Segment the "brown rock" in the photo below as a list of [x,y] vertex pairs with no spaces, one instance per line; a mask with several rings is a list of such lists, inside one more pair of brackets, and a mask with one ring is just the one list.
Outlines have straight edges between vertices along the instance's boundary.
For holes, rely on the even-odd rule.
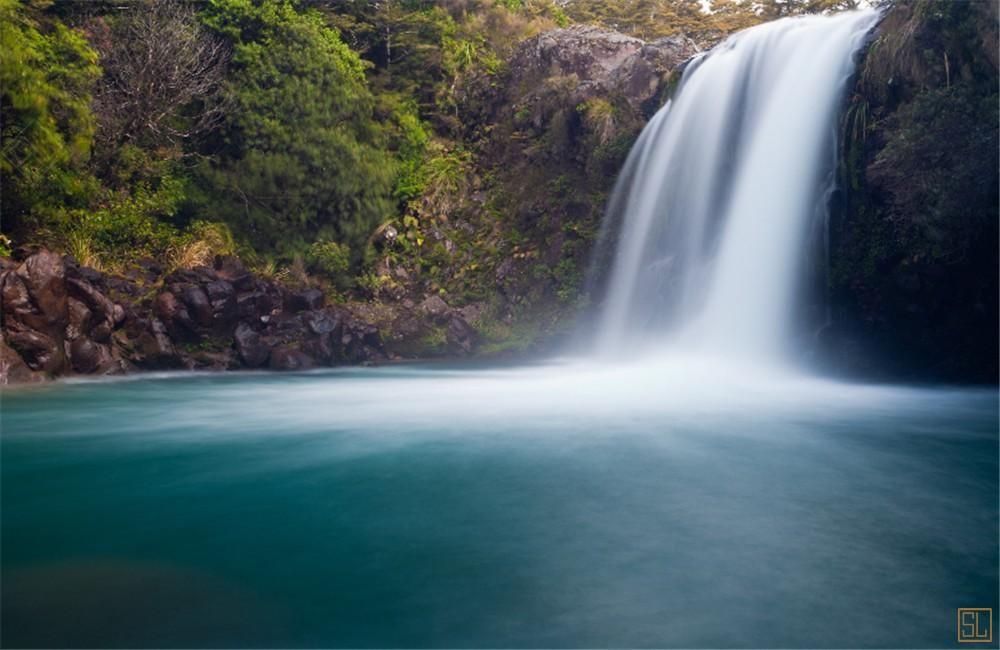
[[64,262],[60,256],[47,250],[41,250],[31,256],[20,266],[16,272],[23,282],[37,311],[43,316],[49,328],[61,332],[66,325],[68,312]]
[[100,292],[91,284],[85,280],[76,278],[70,278],[65,281],[70,296],[83,302],[93,313],[95,320],[104,320],[113,325],[115,321],[115,306],[113,302]]
[[70,340],[74,340],[80,336],[86,335],[90,332],[92,324],[92,313],[84,303],[72,297],[68,298],[68,305],[69,323],[66,329],[66,338]]
[[109,366],[113,360],[107,346],[100,345],[85,337],[79,337],[70,343],[70,357],[74,370],[81,373],[92,373],[104,366]]
[[41,382],[47,379],[45,373],[31,370],[17,352],[0,339],[0,385]]
[[5,334],[7,342],[20,356],[30,369],[51,374],[55,374],[62,370],[65,358],[61,342],[36,330],[26,329],[17,331],[8,330]]

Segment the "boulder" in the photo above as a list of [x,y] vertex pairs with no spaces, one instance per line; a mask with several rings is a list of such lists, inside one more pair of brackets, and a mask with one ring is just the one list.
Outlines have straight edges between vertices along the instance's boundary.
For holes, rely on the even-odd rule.
[[75,371],[82,373],[93,373],[104,367],[110,366],[113,360],[110,351],[106,346],[96,343],[85,337],[79,337],[70,343],[69,349],[72,366]]
[[419,305],[419,310],[426,315],[434,319],[442,319],[447,316],[451,309],[443,299],[437,295],[430,295]]
[[231,255],[215,255],[213,262],[213,268],[220,277],[230,279],[234,277],[243,275],[249,273],[242,261],[238,257]]
[[280,346],[273,349],[270,354],[269,363],[269,367],[274,370],[286,371],[301,370],[312,368],[315,364],[311,357],[299,350],[291,346]]
[[173,332],[175,337],[180,337],[182,331],[190,333],[195,331],[197,327],[184,303],[183,304],[172,291],[165,291],[158,294],[154,302],[153,313],[167,328]]
[[259,316],[263,313],[269,313],[269,310],[263,312],[262,307],[266,301],[266,296],[262,293],[257,291],[253,291],[248,293],[243,293],[237,296],[236,301],[236,308],[237,318],[241,320],[259,320]]
[[83,279],[75,278],[67,278],[66,283],[69,295],[85,304],[91,311],[96,321],[104,320],[113,326],[116,321],[116,306],[109,298],[99,291],[89,282]]
[[24,361],[21,356],[0,337],[0,385],[41,382],[47,380],[46,373],[32,370]]
[[54,375],[63,369],[65,358],[63,347],[61,341],[39,331],[30,329],[8,330],[5,335],[6,341],[21,357],[30,369]]
[[[3,318],[0,329],[0,381],[28,381],[69,372],[86,373],[124,372],[132,369],[269,367],[286,371],[339,363],[364,363],[384,358],[379,330],[342,307],[324,308],[325,298],[318,288],[289,292],[283,285],[251,275],[236,258],[219,257],[213,267],[175,270],[167,278],[147,277],[157,269],[151,261],[120,278],[81,267],[70,257],[64,258],[44,250],[21,249],[18,260],[0,259],[0,298]],[[162,288],[151,301],[138,282],[158,282]]]
[[245,365],[251,368],[261,367],[269,359],[270,349],[254,329],[245,323],[240,323],[236,328],[234,334],[234,343],[240,358]]
[[446,340],[450,353],[462,355],[470,355],[474,350],[478,336],[476,330],[463,319],[461,317],[455,316],[449,320],[446,330]]
[[292,312],[321,309],[325,301],[325,296],[321,290],[316,288],[310,288],[290,294],[286,303],[286,307]]
[[88,307],[82,302],[72,297],[68,299],[68,312],[69,322],[66,329],[65,337],[69,340],[73,340],[81,336],[89,334],[92,323],[92,314]]
[[211,304],[213,324],[215,330],[221,332],[227,331],[237,319],[238,313],[238,306],[234,286],[226,280],[216,280],[206,284],[205,289]]
[[[2,314],[5,319],[23,320],[23,315],[34,313],[35,309],[28,293],[27,287],[22,278],[13,271],[5,271],[0,274],[0,296],[2,296]],[[44,325],[43,321],[39,320],[39,326]]]
[[205,328],[210,328],[213,323],[213,310],[212,305],[205,291],[199,286],[189,286],[183,290],[180,296],[181,300],[188,309],[195,323],[199,326]]
[[333,334],[339,337],[339,331],[343,325],[343,317],[339,313],[327,311],[314,311],[304,315],[304,321],[311,332],[317,335]]
[[65,265],[61,256],[46,250],[41,250],[25,260],[16,272],[24,284],[35,308],[42,317],[48,328],[60,331],[65,327],[68,313],[67,292],[65,277]]
[[145,368],[167,368],[180,367],[181,361],[173,344],[167,333],[167,329],[163,322],[158,319],[154,318],[148,322],[147,326],[140,334],[136,342],[138,357],[136,361]]

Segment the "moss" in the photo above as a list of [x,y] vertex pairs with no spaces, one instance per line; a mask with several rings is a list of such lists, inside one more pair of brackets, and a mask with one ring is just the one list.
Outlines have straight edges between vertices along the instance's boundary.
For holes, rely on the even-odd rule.
[[443,354],[447,349],[447,337],[445,327],[435,326],[428,331],[421,339],[420,344],[427,355],[434,355]]
[[205,336],[198,341],[181,343],[179,347],[189,354],[193,354],[201,352],[207,352],[212,353],[223,352],[231,348],[233,343],[231,338],[218,336]]
[[539,336],[539,329],[535,325],[526,323],[508,324],[498,320],[482,319],[473,324],[483,341],[478,347],[479,354],[486,356],[494,356],[513,353],[520,353],[528,351],[536,342]]

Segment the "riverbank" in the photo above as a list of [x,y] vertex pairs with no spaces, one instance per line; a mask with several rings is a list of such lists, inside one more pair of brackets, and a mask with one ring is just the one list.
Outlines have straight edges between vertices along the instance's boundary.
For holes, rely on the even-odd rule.
[[419,303],[407,298],[395,303],[369,303],[332,297],[318,287],[297,286],[249,272],[236,256],[216,256],[211,266],[165,270],[151,260],[122,275],[106,274],[79,264],[71,257],[42,249],[18,251],[13,258],[0,259],[3,320],[0,330],[0,384],[39,382],[68,375],[103,376],[155,370],[227,370],[250,369],[290,370],[490,354],[504,350],[482,345],[485,339],[469,321],[481,326],[482,306],[454,309],[438,296],[429,296]]

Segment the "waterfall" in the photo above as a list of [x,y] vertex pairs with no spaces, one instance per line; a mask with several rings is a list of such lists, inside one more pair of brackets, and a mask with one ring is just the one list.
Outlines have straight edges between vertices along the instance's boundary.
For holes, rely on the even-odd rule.
[[837,111],[855,54],[878,15],[868,10],[825,16],[796,17],[763,24],[734,35],[688,65],[675,96],[650,120],[631,152],[609,202],[601,240],[615,251],[598,324],[598,346],[602,352],[619,354],[638,341],[663,343],[727,358],[737,357],[772,363],[787,358],[810,233],[825,210],[824,200],[832,182]]

